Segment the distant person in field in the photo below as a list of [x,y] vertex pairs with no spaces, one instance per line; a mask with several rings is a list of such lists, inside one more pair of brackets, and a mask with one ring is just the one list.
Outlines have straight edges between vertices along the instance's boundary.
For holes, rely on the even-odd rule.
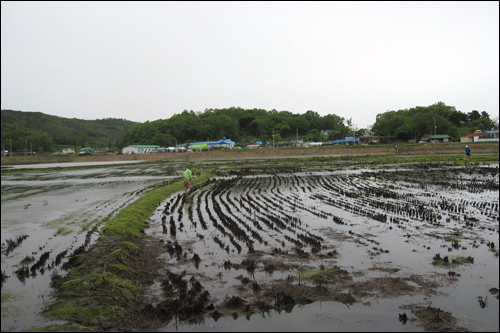
[[470,159],[471,149],[467,144],[465,149],[466,159]]
[[394,150],[396,154],[397,153],[399,152],[399,148],[397,144],[394,146]]
[[183,173],[184,184],[186,189],[186,193],[189,193],[191,188],[192,180],[192,171],[188,168],[186,168],[186,169]]

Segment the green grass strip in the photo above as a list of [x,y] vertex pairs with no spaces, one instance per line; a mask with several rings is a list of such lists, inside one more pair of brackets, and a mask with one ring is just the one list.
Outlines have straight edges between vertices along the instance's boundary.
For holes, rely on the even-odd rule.
[[[98,258],[89,258],[95,264],[78,266],[70,271],[58,289],[57,300],[43,313],[47,317],[55,319],[73,320],[79,323],[93,323],[97,320],[110,320],[118,322],[126,322],[131,319],[129,308],[142,294],[142,286],[136,277],[140,273],[129,266],[133,261],[143,260],[137,256],[140,249],[140,240],[144,235],[143,230],[147,225],[147,221],[161,202],[173,194],[184,190],[183,180],[145,193],[140,198],[123,209],[113,218],[109,219],[101,230],[102,235],[93,246],[106,248],[105,255]],[[213,176],[205,170],[199,169],[191,169],[200,176],[193,178],[193,185],[203,183]],[[33,328],[37,331],[56,331],[60,328],[56,325],[47,327]],[[61,326],[61,330],[77,328],[80,326]],[[92,330],[91,326],[82,328]]]
[[[118,234],[122,235],[127,234],[132,234],[141,237],[143,229],[147,226],[147,220],[158,206],[163,201],[174,193],[184,190],[184,185],[183,181],[179,181],[168,186],[150,191],[133,203],[129,205],[122,210],[113,218],[108,221],[101,231],[104,233]],[[193,185],[205,182],[209,177],[213,177],[213,175],[202,169],[192,169],[193,172],[201,173],[201,175],[193,179]]]

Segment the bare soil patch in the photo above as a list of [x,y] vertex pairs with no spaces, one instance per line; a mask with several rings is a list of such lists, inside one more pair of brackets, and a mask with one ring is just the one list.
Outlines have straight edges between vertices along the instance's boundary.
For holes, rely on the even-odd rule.
[[439,308],[431,307],[430,304],[427,307],[415,305],[409,306],[405,308],[411,309],[417,320],[419,325],[423,327],[425,331],[436,332],[470,332],[472,331],[457,324],[457,320],[450,312],[444,311]]

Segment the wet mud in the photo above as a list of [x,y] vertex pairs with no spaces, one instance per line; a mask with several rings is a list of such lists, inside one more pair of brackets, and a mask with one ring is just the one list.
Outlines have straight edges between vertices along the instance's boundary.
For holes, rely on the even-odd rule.
[[111,166],[93,169],[71,169],[60,168],[2,172],[1,192],[2,266],[1,270],[2,296],[2,331],[19,330],[41,325],[50,322],[38,315],[53,299],[50,286],[52,276],[66,275],[71,267],[71,260],[87,251],[95,242],[99,236],[98,231],[105,221],[146,192],[159,186],[163,186],[178,176],[175,165],[137,165]]
[[[128,318],[118,322],[102,320],[79,323],[104,330],[252,330],[332,330],[332,325],[342,330],[370,330],[376,325],[388,331],[431,331],[496,330],[498,326],[498,253],[499,239],[498,188],[499,184],[498,163],[463,167],[445,163],[413,163],[406,165],[355,165],[331,166],[326,159],[324,164],[255,162],[250,166],[219,163],[200,164],[196,167],[210,170],[216,176],[205,183],[194,186],[190,194],[178,193],[161,202],[149,221],[139,256],[148,259],[131,264],[130,268],[141,274],[134,276],[144,289],[142,300],[129,306]],[[30,281],[52,265],[70,268],[89,269],[103,257],[102,247],[90,247],[99,224],[94,224],[79,236],[79,245],[50,252],[42,248],[18,270]],[[52,272],[52,285],[57,288],[64,278]],[[18,275],[9,271],[5,273],[7,283]],[[16,242],[17,234],[13,231],[8,240]],[[17,254],[18,262],[30,253]],[[2,284],[4,280],[4,256],[2,256]],[[84,256],[74,256],[78,248]],[[31,239],[31,234],[18,249]]]
[[[487,295],[491,286],[498,285],[498,165],[482,166],[471,168],[427,164],[401,167],[387,167],[374,170],[359,168],[355,170],[307,170],[303,167],[249,168],[240,171],[220,169],[212,170],[218,177],[197,188],[190,195],[180,194],[165,201],[155,214],[153,225],[147,233],[160,239],[164,252],[158,256],[164,261],[166,277],[173,274],[185,284],[196,279],[210,296],[199,303],[189,303],[184,296],[183,287],[177,286],[167,279],[151,288],[149,294],[154,300],[146,306],[159,312],[168,302],[171,317],[163,317],[164,329],[183,330],[191,330],[190,325],[199,325],[204,329],[221,328],[216,324],[221,317],[232,317],[235,322],[225,323],[234,329],[240,329],[240,317],[251,322],[253,317],[292,312],[314,302],[337,302],[349,307],[358,304],[373,307],[382,299],[404,299],[398,306],[406,312],[395,308],[389,330],[400,330],[402,325],[412,325],[414,330],[449,331],[493,329],[498,325],[497,302],[486,314],[478,304],[479,294]],[[447,294],[446,289],[471,285],[476,295]],[[450,301],[460,303],[460,311],[454,311]],[[194,311],[193,316],[186,318],[184,311]],[[439,306],[423,310],[430,302]],[[295,329],[283,321],[283,329]],[[180,293],[176,294],[165,290],[165,286]],[[348,330],[357,330],[354,322]],[[197,293],[188,287],[186,292]]]

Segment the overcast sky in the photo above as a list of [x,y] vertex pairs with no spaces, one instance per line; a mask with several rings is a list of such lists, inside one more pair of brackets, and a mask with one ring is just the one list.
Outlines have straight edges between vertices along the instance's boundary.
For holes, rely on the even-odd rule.
[[242,107],[303,113],[310,109],[322,115],[333,114],[352,120],[359,127],[374,125],[378,113],[418,106],[427,106],[441,101],[464,112],[475,110],[489,112],[491,119],[499,115],[499,2],[269,2],[15,2],[1,1],[1,109],[36,111],[63,117],[85,119],[120,118],[141,122],[166,119],[185,110],[203,111],[208,108]]

